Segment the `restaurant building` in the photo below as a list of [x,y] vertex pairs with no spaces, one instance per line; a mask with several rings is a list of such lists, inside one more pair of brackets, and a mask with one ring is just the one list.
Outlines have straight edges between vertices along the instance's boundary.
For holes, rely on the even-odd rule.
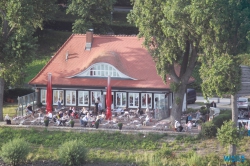
[[138,107],[144,110],[148,108],[155,111],[155,116],[161,119],[168,117],[172,104],[172,94],[169,81],[165,84],[162,79],[157,73],[156,68],[156,64],[151,56],[142,44],[144,40],[134,36],[97,35],[90,31],[85,34],[72,34],[69,38],[61,47],[39,73],[29,82],[36,90],[39,101],[46,106],[46,88],[49,72],[52,76],[53,102],[53,106],[56,107],[59,97],[62,101],[62,105],[66,107],[75,107],[79,109],[85,107],[90,109],[94,109],[96,99],[103,103],[103,107],[105,107],[105,98],[107,83],[107,77],[111,76],[112,100],[112,105],[113,109],[120,108],[137,109]]

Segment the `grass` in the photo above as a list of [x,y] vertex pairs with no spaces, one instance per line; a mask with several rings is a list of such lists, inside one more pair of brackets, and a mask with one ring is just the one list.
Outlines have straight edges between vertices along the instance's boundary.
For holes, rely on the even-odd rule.
[[6,116],[4,115],[9,114],[10,117],[12,117],[16,115],[16,109],[18,106],[17,105],[9,104],[4,104],[3,109],[3,115]]
[[[134,163],[141,166],[159,165],[182,165],[188,164],[188,165],[196,163],[197,156],[201,162],[199,165],[206,165],[210,162],[216,163],[213,165],[219,165],[218,162],[222,162],[225,151],[221,148],[216,139],[200,140],[196,137],[190,136],[188,138],[179,136],[172,138],[174,136],[150,134],[143,138],[143,134],[123,134],[119,132],[115,133],[95,132],[80,132],[49,131],[45,129],[41,131],[34,129],[14,129],[7,127],[0,127],[0,147],[9,140],[16,138],[25,138],[25,140],[31,144],[31,152],[28,157],[28,161],[45,160],[57,160],[58,158],[57,151],[60,145],[62,145],[65,141],[74,140],[84,141],[84,145],[89,151],[87,155],[87,161],[90,163],[95,162],[130,163]],[[240,144],[242,145],[237,150],[248,159],[250,148],[245,146],[250,142],[250,137],[245,137],[243,141],[247,144]],[[208,155],[216,152],[217,158],[214,159],[214,156]],[[194,161],[186,160],[193,157]],[[165,142],[171,140],[170,144]]]
[[38,43],[39,45],[37,53],[37,57],[29,64],[28,64],[26,69],[26,73],[28,73],[27,77],[25,79],[25,83],[29,82],[32,78],[34,78],[37,74],[47,63],[50,59],[63,44],[70,36],[73,33],[69,32],[66,32],[50,30],[45,30],[41,33],[43,34],[38,38]]

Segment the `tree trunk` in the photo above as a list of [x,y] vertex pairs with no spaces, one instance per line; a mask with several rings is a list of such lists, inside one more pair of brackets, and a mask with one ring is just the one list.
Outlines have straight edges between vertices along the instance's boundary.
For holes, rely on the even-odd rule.
[[[232,116],[232,120],[234,123],[234,127],[238,126],[237,125],[238,117],[237,100],[237,95],[231,95],[231,102]],[[229,153],[231,156],[235,156],[236,154],[236,145],[231,144],[230,146],[229,144]]]
[[174,92],[174,100],[172,109],[170,117],[170,119],[172,123],[173,125],[176,119],[178,121],[181,123],[181,119],[182,111],[183,101],[184,95],[186,91],[186,85],[182,85],[182,83],[177,90],[178,91]]
[[0,121],[3,121],[3,101],[4,87],[4,79],[2,78],[0,78]]

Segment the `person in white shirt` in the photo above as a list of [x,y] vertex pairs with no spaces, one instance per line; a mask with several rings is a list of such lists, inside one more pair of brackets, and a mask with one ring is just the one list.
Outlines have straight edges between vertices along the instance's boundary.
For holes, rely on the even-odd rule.
[[181,132],[183,128],[180,123],[176,120],[175,121],[175,130],[179,132]]
[[5,122],[6,120],[6,124],[11,124],[11,122],[10,118],[8,114],[7,113],[4,119]]
[[143,123],[144,126],[147,126],[147,122],[148,124],[150,122],[150,118],[149,115],[147,115],[144,122]]
[[86,127],[87,123],[88,123],[88,119],[87,115],[85,116],[81,119],[80,118],[80,122],[81,126]]

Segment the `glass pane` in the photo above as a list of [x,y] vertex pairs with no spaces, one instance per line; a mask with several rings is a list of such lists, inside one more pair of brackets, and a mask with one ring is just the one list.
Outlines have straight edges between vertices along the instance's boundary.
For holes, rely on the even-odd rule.
[[79,91],[78,94],[78,103],[79,105],[83,105],[83,95],[84,95],[82,91]]
[[76,96],[75,92],[72,92],[72,104],[76,104]]
[[89,103],[89,96],[88,92],[85,92],[84,95],[84,105],[88,105]]
[[66,95],[66,104],[71,104],[71,97],[69,92],[67,90]]

